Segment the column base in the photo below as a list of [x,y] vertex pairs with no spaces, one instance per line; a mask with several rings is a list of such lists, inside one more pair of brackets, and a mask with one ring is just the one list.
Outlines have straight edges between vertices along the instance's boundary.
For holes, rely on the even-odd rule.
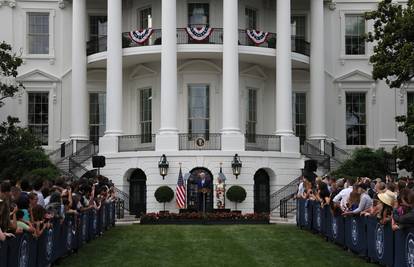
[[244,151],[245,149],[245,136],[240,133],[222,133],[221,138],[222,147],[222,151],[237,151],[235,152]]
[[112,135],[105,135],[105,136],[100,138],[99,141],[99,153],[103,154],[107,154],[118,153],[118,143],[119,141],[118,136]]
[[300,142],[299,137],[297,137],[292,135],[290,136],[280,136],[281,140],[281,152],[284,153],[300,153]]
[[179,137],[177,133],[165,133],[161,134],[157,134],[156,137],[156,151],[178,151],[179,149]]

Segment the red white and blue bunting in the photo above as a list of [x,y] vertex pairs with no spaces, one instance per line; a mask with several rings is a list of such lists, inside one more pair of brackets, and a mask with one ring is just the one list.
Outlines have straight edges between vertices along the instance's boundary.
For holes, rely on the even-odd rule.
[[210,36],[214,29],[207,26],[202,26],[204,27],[187,27],[186,30],[188,35],[194,40],[198,41],[202,41],[206,39]]
[[263,44],[263,43],[267,41],[267,38],[269,34],[268,32],[252,30],[253,29],[246,29],[246,33],[249,38],[257,45]]
[[144,44],[150,37],[153,33],[153,29],[151,28],[146,29],[133,31],[132,31],[129,33],[130,39],[139,44]]

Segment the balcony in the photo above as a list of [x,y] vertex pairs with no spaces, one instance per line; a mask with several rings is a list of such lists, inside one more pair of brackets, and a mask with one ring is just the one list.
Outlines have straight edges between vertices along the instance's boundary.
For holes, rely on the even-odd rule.
[[280,152],[281,150],[281,140],[280,136],[270,135],[247,134],[246,134],[245,137],[245,150],[248,151],[271,151]]
[[121,152],[126,152],[147,151],[155,151],[155,135],[126,135],[124,136],[119,136],[118,139],[118,151]]
[[179,150],[221,150],[221,134],[209,133],[196,134],[192,133],[194,134],[179,134]]
[[[177,28],[177,44],[217,44],[219,45],[223,44],[223,28],[214,28],[210,36],[202,41],[196,41],[192,39],[184,28]],[[161,45],[162,42],[161,29],[154,29],[152,35],[145,43],[139,44],[130,39],[129,32],[124,32],[122,35],[122,44],[123,48]],[[269,33],[266,41],[258,45],[251,41],[247,35],[245,30],[239,30],[239,46],[245,46],[271,48],[276,49],[276,33]],[[101,38],[89,41],[87,44],[87,56],[94,54],[107,51],[107,37],[101,37]],[[292,52],[302,54],[308,56],[310,55],[310,43],[306,42],[303,38],[299,38],[292,36]]]

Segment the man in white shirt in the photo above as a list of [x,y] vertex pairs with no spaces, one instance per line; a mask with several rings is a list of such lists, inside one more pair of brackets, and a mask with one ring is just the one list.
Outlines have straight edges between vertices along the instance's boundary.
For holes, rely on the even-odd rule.
[[347,207],[346,205],[348,201],[350,195],[353,190],[354,180],[348,178],[347,183],[349,187],[344,189],[337,194],[333,200],[334,203],[336,204],[340,203],[340,208],[343,210],[341,211],[345,211]]
[[33,192],[37,194],[38,199],[37,204],[43,207],[47,206],[45,204],[45,203],[43,195],[41,191],[41,190],[43,186],[43,181],[41,179],[38,179],[34,182],[33,187]]

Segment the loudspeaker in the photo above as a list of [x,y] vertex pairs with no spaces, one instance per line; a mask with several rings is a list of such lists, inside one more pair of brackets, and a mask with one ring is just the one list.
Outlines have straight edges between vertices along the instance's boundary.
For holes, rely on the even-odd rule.
[[317,161],[315,160],[307,160],[305,161],[304,172],[316,172],[317,168]]
[[101,168],[105,167],[106,164],[105,161],[106,158],[103,156],[93,156],[92,161],[93,168]]

